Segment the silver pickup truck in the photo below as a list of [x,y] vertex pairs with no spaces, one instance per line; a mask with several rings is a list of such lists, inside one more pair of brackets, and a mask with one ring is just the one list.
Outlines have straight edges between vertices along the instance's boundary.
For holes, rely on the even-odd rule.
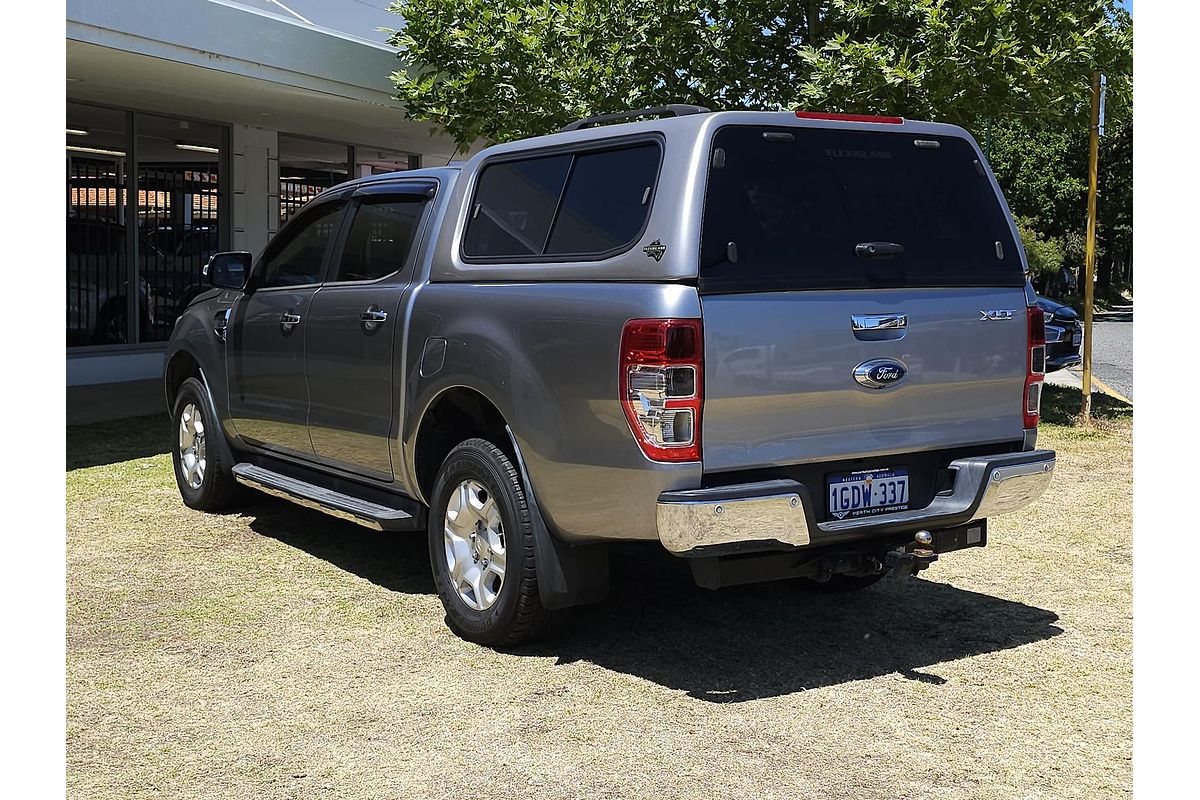
[[543,635],[569,607],[605,597],[609,543],[653,541],[687,561],[701,587],[796,578],[833,591],[863,588],[888,573],[913,575],[947,552],[987,544],[987,519],[1026,508],[1050,484],[1056,454],[1035,448],[1045,356],[1043,314],[1024,278],[1026,260],[1006,204],[975,140],[959,127],[891,118],[799,112],[711,112],[697,107],[672,106],[581,120],[556,134],[489,147],[462,164],[364,178],[327,190],[294,216],[255,260],[247,252],[215,254],[206,269],[212,286],[183,312],[170,343],[163,380],[176,428],[175,475],[185,504],[204,511],[230,508],[252,487],[381,531],[426,531],[433,576],[452,631],[471,641],[502,647]]

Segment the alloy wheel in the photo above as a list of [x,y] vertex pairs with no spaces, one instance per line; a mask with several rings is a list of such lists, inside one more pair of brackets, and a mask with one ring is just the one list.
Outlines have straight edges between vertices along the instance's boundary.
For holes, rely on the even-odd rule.
[[200,410],[194,403],[187,403],[184,408],[179,421],[178,443],[180,463],[185,483],[192,489],[199,489],[203,483],[207,462],[204,424]]
[[470,608],[477,611],[487,610],[496,602],[504,581],[506,566],[505,534],[498,504],[489,491],[477,480],[465,480],[460,483],[451,495],[447,505],[444,526],[444,537],[446,560],[452,585],[461,600]]

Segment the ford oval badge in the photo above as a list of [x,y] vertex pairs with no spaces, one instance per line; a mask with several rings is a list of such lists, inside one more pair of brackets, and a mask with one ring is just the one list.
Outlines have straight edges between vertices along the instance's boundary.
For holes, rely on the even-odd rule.
[[853,370],[855,380],[862,386],[873,389],[882,389],[899,383],[907,375],[907,367],[900,361],[889,358],[882,358],[865,361],[859,364]]

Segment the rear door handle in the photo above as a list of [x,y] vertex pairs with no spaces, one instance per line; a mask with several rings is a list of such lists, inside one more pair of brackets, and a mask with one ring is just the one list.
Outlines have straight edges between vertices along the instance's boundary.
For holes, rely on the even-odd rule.
[[373,305],[367,308],[359,317],[360,321],[365,332],[373,332],[386,322],[388,318],[387,312]]
[[284,312],[280,318],[280,326],[284,333],[288,333],[298,324],[302,321],[302,317],[298,314],[291,312]]
[[906,329],[908,320],[907,315],[901,314],[874,314],[870,315],[851,315],[851,326],[853,331],[895,330]]
[[900,255],[904,253],[904,248],[901,244],[890,242],[864,242],[856,245],[855,251],[858,257],[866,259],[877,258],[886,258]]

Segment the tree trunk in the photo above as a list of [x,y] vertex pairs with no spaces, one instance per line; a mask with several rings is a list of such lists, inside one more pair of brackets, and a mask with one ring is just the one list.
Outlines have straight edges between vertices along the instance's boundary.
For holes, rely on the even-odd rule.
[[813,47],[818,45],[822,34],[820,16],[820,3],[809,1],[807,8],[807,12],[806,16],[809,40],[808,44]]
[[1099,293],[1107,293],[1111,288],[1112,284],[1113,266],[1114,257],[1110,252],[1103,261],[1100,262],[1097,267],[1097,274],[1096,291]]

